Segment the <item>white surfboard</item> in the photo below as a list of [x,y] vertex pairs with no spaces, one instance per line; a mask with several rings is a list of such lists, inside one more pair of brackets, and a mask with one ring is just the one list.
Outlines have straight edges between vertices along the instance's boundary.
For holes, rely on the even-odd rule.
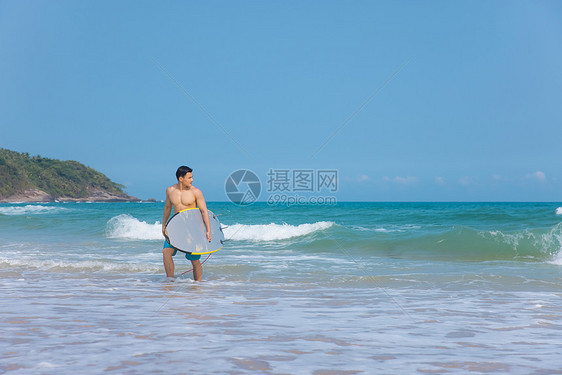
[[172,216],[166,225],[165,235],[168,242],[173,248],[179,251],[196,255],[212,253],[221,249],[224,241],[224,235],[222,231],[221,225],[216,215],[208,210],[211,232],[211,242],[209,242],[206,236],[206,227],[201,213],[198,207],[180,211]]

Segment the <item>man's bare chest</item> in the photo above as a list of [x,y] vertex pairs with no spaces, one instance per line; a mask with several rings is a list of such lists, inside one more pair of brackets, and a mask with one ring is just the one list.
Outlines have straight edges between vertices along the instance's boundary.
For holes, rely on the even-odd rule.
[[192,208],[196,206],[196,199],[194,194],[190,191],[176,191],[171,198],[172,203],[175,208],[181,209]]

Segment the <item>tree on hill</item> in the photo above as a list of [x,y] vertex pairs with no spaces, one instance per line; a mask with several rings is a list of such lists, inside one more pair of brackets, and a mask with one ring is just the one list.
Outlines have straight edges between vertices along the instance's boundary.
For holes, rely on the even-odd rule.
[[105,175],[76,161],[64,161],[36,156],[30,157],[29,153],[20,153],[0,148],[0,198],[6,198],[23,193],[31,189],[35,189],[45,192],[54,199],[61,198],[79,199],[102,193],[125,199],[131,198],[123,190],[124,186],[113,182]]

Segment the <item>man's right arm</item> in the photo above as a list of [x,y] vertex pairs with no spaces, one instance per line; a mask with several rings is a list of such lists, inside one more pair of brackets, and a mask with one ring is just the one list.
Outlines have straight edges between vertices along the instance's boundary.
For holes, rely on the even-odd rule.
[[167,189],[166,194],[166,199],[163,214],[162,229],[162,233],[165,237],[165,231],[167,222],[172,210],[172,205]]

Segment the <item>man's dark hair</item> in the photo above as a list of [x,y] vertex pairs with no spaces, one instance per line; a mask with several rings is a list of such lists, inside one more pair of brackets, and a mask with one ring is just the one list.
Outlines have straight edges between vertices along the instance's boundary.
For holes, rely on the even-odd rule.
[[178,181],[180,177],[184,177],[187,173],[191,173],[192,171],[193,170],[189,167],[185,166],[181,166],[177,169],[176,174]]

